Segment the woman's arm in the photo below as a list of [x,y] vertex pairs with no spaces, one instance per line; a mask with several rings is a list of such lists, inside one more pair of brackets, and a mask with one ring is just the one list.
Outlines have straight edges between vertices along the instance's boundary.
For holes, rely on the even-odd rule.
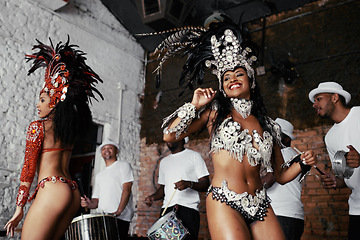
[[199,88],[194,91],[193,98],[191,103],[188,103],[181,107],[177,110],[170,116],[174,115],[175,119],[170,123],[165,132],[163,137],[164,141],[169,142],[175,142],[180,140],[184,138],[190,134],[199,130],[208,123],[209,119],[213,119],[211,115],[214,112],[208,108],[201,112],[199,118],[197,118],[198,113],[197,112],[204,107],[214,99],[216,92],[211,88],[201,89],[203,88]]
[[23,217],[23,209],[29,197],[29,193],[30,187],[36,172],[37,160],[39,156],[41,150],[42,144],[44,137],[44,132],[43,125],[42,121],[35,121],[30,124],[27,131],[26,140],[25,156],[21,174],[20,179],[20,184],[16,201],[16,210],[12,218],[6,223],[5,227],[3,227],[7,229],[7,234],[13,235],[15,229]]
[[294,162],[291,166],[287,167],[283,167],[284,162],[279,145],[275,143],[274,146],[273,150],[274,168],[274,172],[276,181],[281,184],[284,184],[291,181],[295,178],[301,173],[306,172],[304,168],[307,168],[304,166],[312,166],[316,164],[316,163],[313,151],[309,150],[305,152],[300,155],[300,161],[298,162]]

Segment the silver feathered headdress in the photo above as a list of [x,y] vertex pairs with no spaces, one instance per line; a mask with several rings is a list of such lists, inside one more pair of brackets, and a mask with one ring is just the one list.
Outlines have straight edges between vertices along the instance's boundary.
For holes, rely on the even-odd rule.
[[221,16],[210,24],[208,28],[200,27],[186,27],[170,30],[164,32],[144,34],[138,34],[138,36],[148,36],[172,32],[174,33],[161,42],[153,53],[160,52],[158,58],[160,61],[158,67],[153,71],[157,73],[157,88],[160,84],[162,66],[166,60],[175,55],[186,55],[187,59],[178,84],[182,85],[187,82],[185,89],[179,94],[182,95],[187,87],[193,90],[193,84],[195,83],[200,85],[203,81],[206,68],[213,68],[212,73],[216,75],[219,81],[219,88],[222,92],[222,75],[229,70],[233,70],[237,67],[245,67],[248,77],[252,79],[252,88],[255,88],[254,70],[253,65],[257,59],[257,47],[250,39],[248,32],[242,27],[236,24],[228,17],[222,14]]

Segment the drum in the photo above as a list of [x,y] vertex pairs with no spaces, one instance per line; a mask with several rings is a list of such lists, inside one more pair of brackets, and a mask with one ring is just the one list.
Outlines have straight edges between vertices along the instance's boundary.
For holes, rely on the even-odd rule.
[[184,227],[181,221],[176,216],[176,214],[173,210],[165,215],[155,222],[153,226],[147,231],[147,235],[150,240],[170,239],[175,240],[180,240],[184,238],[187,234],[189,234],[188,230]]
[[94,214],[88,214],[82,215],[77,217],[72,220],[71,224],[65,234],[65,239],[68,240],[116,240],[120,239],[118,231],[117,220],[113,215],[98,213]]
[[346,164],[346,160],[345,155],[346,153],[347,152],[339,150],[341,151],[337,151],[334,156],[334,160],[332,162],[332,167],[336,176],[340,178],[349,178],[352,176],[354,169]]

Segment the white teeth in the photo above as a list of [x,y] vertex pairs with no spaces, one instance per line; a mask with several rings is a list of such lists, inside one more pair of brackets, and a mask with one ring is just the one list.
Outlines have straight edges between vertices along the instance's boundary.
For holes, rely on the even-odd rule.
[[236,87],[240,87],[240,85],[238,84],[234,84],[236,85],[232,85],[230,88],[231,90]]

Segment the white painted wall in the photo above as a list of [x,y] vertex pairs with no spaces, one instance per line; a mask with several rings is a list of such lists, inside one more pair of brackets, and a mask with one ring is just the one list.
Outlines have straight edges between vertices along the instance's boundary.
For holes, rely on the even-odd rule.
[[[43,7],[37,1],[25,0],[0,0],[0,157],[0,226],[1,228],[12,215],[15,209],[15,202],[21,169],[23,161],[25,145],[25,135],[28,124],[37,118],[35,105],[42,85],[44,72],[38,71],[30,77],[26,75],[30,65],[24,60],[25,54],[30,53],[36,38],[47,44],[49,36],[55,43],[66,40],[69,33],[72,43],[79,45],[80,49],[87,53],[88,63],[100,76],[105,82],[97,87],[106,99],[100,102],[93,101],[92,109],[94,121],[107,126],[107,136],[120,143],[120,160],[129,162],[133,167],[135,179],[138,179],[140,147],[140,124],[139,120],[140,108],[138,97],[143,92],[144,82],[144,50],[99,0],[71,0],[66,6],[54,12]],[[133,188],[136,201],[137,180]],[[98,156],[96,161],[103,161]]]

